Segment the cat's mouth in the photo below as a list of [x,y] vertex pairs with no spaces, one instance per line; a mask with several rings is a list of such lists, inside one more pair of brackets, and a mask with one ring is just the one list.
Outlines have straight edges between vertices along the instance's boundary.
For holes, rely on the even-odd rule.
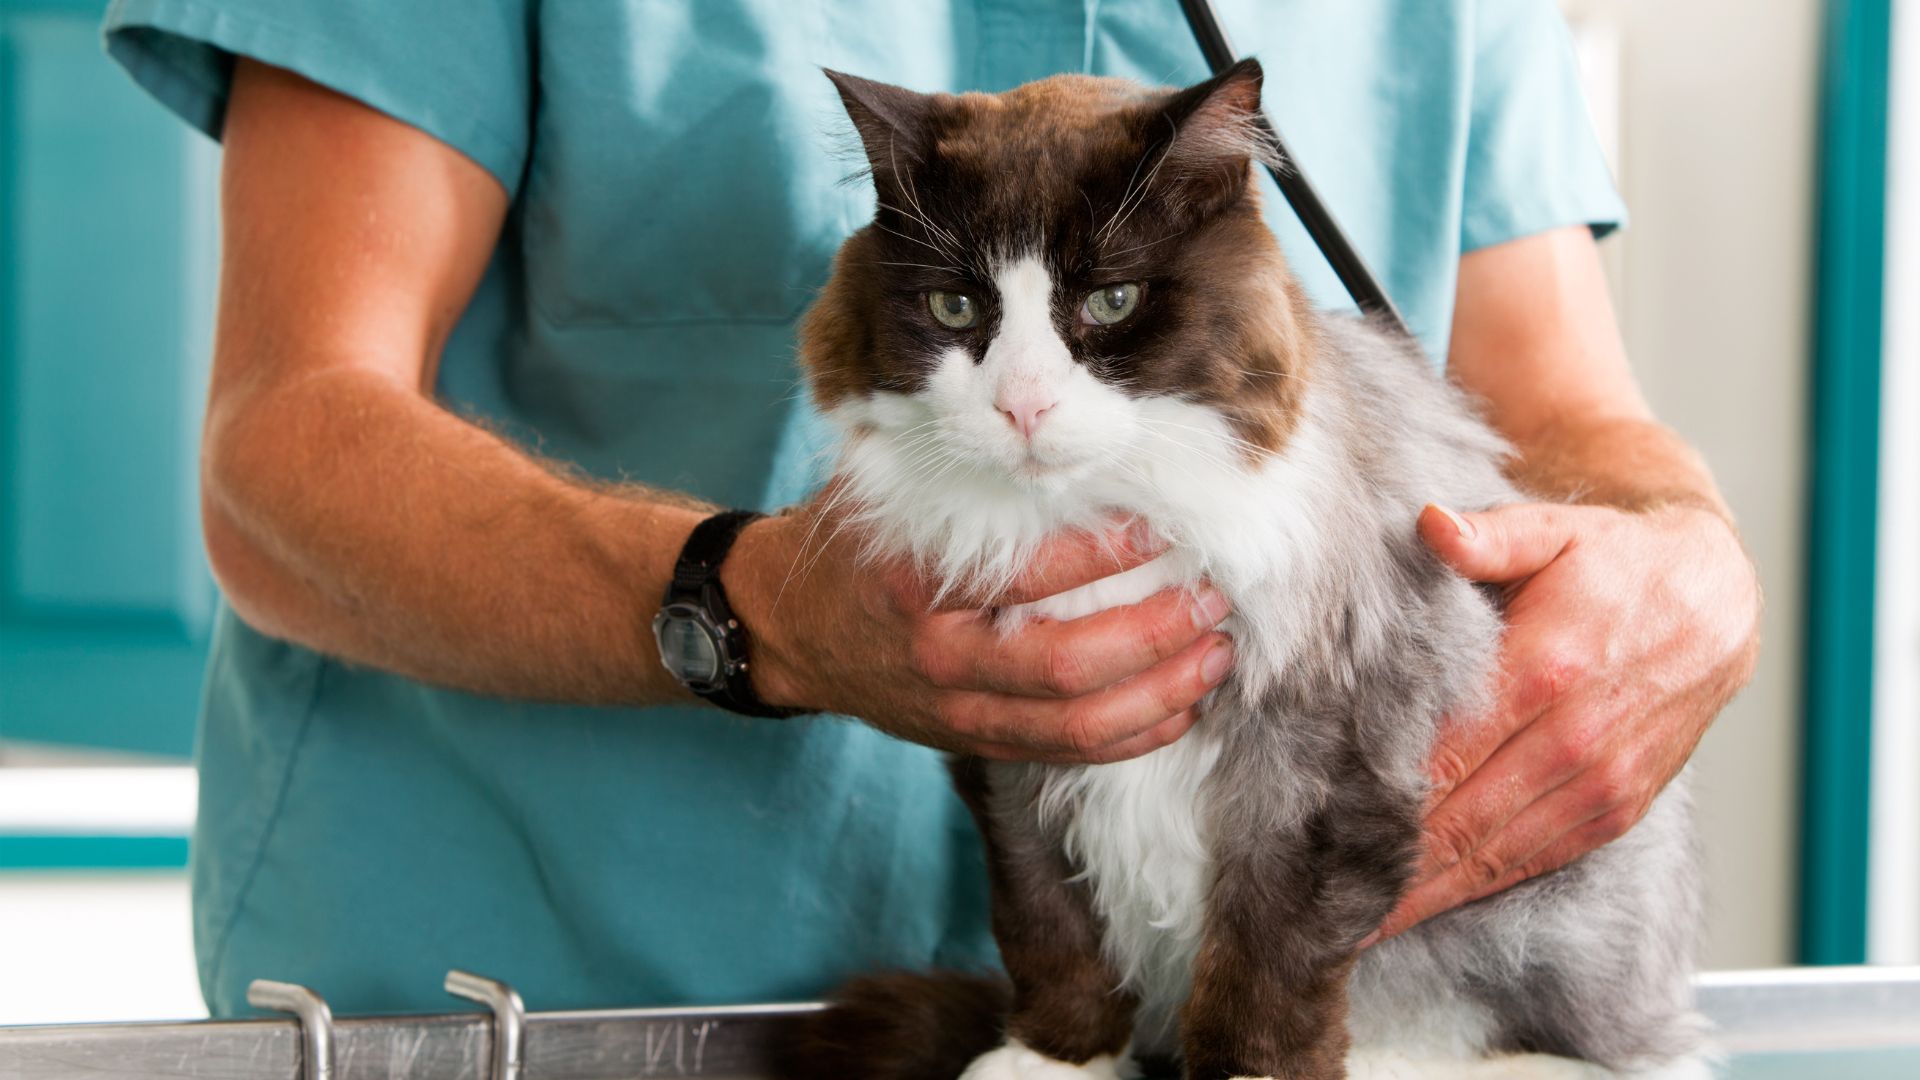
[[1086,471],[1089,459],[1083,456],[1066,457],[1056,454],[1042,456],[1029,448],[1011,469],[1014,478],[1031,486],[1042,486],[1053,487],[1082,475]]

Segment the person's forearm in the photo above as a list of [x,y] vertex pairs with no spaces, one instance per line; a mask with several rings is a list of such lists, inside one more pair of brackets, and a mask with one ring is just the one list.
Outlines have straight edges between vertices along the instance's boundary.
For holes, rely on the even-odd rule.
[[1731,515],[1703,459],[1674,432],[1653,420],[1635,417],[1564,417],[1512,435],[1518,454],[1511,470],[1515,480],[1526,490],[1543,497],[1637,511],[1683,506],[1707,510],[1731,521]]
[[210,556],[227,597],[241,617],[262,631],[336,656],[438,684],[491,695],[597,704],[642,704],[692,699],[669,678],[654,653],[647,624],[686,536],[704,514],[690,499],[635,489],[602,487],[564,476],[385,376],[365,370],[335,368],[225,402],[208,417],[202,504]]

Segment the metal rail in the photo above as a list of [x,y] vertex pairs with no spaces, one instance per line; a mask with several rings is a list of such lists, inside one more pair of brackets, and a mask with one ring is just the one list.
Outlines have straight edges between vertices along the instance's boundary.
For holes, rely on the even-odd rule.
[[299,1008],[300,1019],[79,1025],[0,1028],[0,1077],[12,1080],[152,1080],[485,1080],[633,1080],[644,1077],[706,1077],[715,1080],[762,1080],[769,1075],[768,1052],[797,1019],[821,1007],[813,1004],[697,1009],[642,1009],[524,1014],[518,995],[502,983],[458,971],[448,973],[448,990],[488,1005],[491,1013],[332,1019],[320,998],[305,988],[281,983],[256,983],[249,997],[258,1008]]
[[[770,1050],[816,1003],[728,1008],[586,1011],[525,1014],[519,1032],[524,1055],[519,1074],[526,1080],[633,1080],[650,1077],[706,1077],[715,1080],[766,1080]],[[0,1076],[10,1080],[151,1080],[293,1080],[312,1075],[301,1047],[313,1045],[318,1014],[310,1010],[306,1019],[0,1028]],[[1746,1054],[1856,1053],[1909,1048],[1920,1064],[1920,969],[1850,968],[1710,974],[1699,980],[1699,1005],[1716,1026],[1716,1040],[1740,1062]],[[333,1080],[489,1080],[506,1067],[494,1018],[485,1012],[446,1015],[369,1017],[324,1021]],[[510,994],[502,984],[479,980]]]

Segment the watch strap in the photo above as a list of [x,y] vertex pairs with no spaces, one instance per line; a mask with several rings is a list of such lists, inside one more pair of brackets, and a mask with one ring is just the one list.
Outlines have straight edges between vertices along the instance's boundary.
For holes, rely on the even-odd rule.
[[803,714],[805,710],[778,708],[762,702],[751,685],[748,634],[730,608],[718,571],[744,527],[766,515],[751,510],[733,510],[714,514],[697,525],[681,549],[663,603],[692,603],[704,609],[725,638],[721,652],[722,682],[708,690],[690,684],[687,688],[708,702],[734,713],[759,718],[788,718]]
[[752,510],[732,510],[715,514],[705,519],[696,526],[685,543],[676,562],[666,597],[667,602],[685,601],[696,602],[703,600],[702,590],[711,585],[718,589],[718,569],[746,526],[765,515]]

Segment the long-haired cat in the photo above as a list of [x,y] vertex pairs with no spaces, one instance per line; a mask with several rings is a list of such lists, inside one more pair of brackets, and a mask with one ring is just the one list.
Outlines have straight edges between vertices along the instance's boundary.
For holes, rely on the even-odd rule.
[[1136,516],[1172,545],[1157,561],[1001,618],[1071,618],[1205,579],[1230,596],[1237,664],[1184,739],[1131,762],[1071,767],[955,760],[952,772],[986,839],[997,937],[1011,984],[954,975],[884,975],[849,987],[790,1052],[789,1075],[847,1080],[1060,1080],[1125,1076],[1136,1062],[1179,1062],[1187,1078],[1500,1075],[1705,1075],[1688,983],[1701,912],[1686,796],[1676,783],[1627,836],[1564,868],[1357,951],[1407,886],[1418,843],[1427,756],[1443,714],[1470,714],[1492,681],[1501,626],[1498,598],[1451,573],[1417,540],[1414,519],[1427,501],[1474,511],[1522,499],[1502,472],[1510,451],[1411,344],[1361,320],[1311,310],[1263,219],[1254,183],[1261,69],[1249,62],[1180,92],[1085,76],[1057,76],[1000,94],[928,95],[832,73],[866,150],[879,205],[873,223],[848,239],[802,333],[802,356],[817,403],[844,433],[838,477],[875,549],[913,557],[949,585],[989,585],[1014,573],[1049,534]]

